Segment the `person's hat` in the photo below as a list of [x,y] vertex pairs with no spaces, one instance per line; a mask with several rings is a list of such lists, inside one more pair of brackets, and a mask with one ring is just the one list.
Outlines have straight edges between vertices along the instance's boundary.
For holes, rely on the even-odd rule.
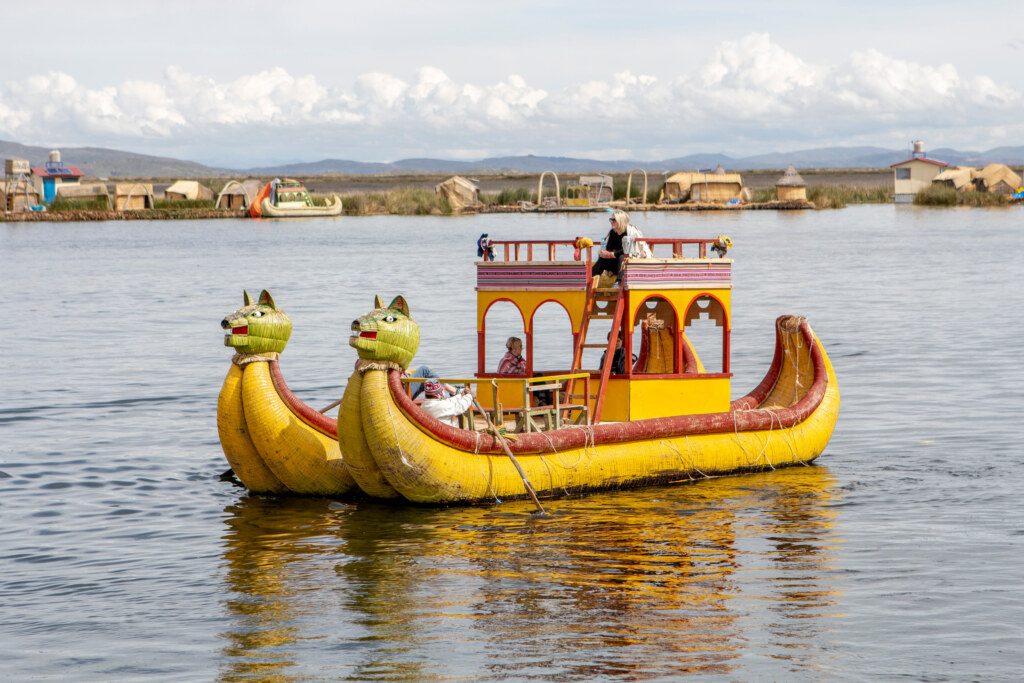
[[428,379],[424,384],[424,392],[427,397],[435,398],[441,396],[442,392],[442,387],[440,382],[434,379]]

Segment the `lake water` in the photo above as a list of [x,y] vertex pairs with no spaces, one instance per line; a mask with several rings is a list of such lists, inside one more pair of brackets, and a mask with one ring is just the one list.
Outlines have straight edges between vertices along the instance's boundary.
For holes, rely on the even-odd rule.
[[608,228],[605,216],[370,217],[288,222],[233,221],[0,224],[0,266],[5,354],[0,377],[0,678],[210,680],[566,680],[671,679],[691,675],[727,680],[1014,680],[1024,676],[1023,370],[1024,210],[927,210],[888,205],[819,212],[651,213],[633,219],[650,236],[734,237],[733,396],[743,395],[760,380],[773,354],[773,320],[782,313],[806,314],[835,364],[844,403],[833,439],[816,466],[554,501],[548,518],[535,518],[527,501],[467,509],[430,509],[314,499],[262,500],[217,477],[226,468],[215,430],[216,397],[230,360],[218,322],[241,303],[241,290],[268,288],[296,326],[281,366],[293,391],[316,407],[338,398],[355,356],[346,343],[349,321],[370,309],[373,294],[405,294],[423,332],[419,357],[449,375],[472,371],[475,354],[473,268],[476,238],[600,237]]

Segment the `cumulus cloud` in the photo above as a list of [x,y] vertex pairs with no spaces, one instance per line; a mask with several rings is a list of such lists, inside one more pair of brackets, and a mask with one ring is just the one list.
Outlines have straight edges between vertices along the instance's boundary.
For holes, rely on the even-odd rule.
[[[550,154],[612,149],[637,159],[675,149],[677,153],[749,145],[763,149],[776,143],[837,144],[904,137],[909,131],[943,130],[950,144],[968,144],[1004,138],[1007,130],[1019,129],[1014,114],[1023,101],[1021,93],[984,75],[963,76],[952,63],[922,64],[894,58],[876,50],[857,51],[838,64],[817,64],[801,58],[774,42],[768,34],[757,33],[721,43],[704,61],[679,72],[655,76],[626,70],[550,93],[515,74],[486,84],[457,82],[439,67],[423,66],[408,81],[388,73],[363,74],[348,88],[329,88],[312,75],[297,76],[277,67],[222,81],[169,66],[161,79],[88,87],[67,73],[54,71],[0,84],[0,135],[28,142],[72,141],[84,144],[116,144],[155,151],[174,147],[174,141],[187,138],[206,148],[205,160],[214,160],[218,150],[249,145],[255,132],[275,131],[294,159],[331,155],[387,160],[405,154],[437,154],[439,150],[459,150],[461,155],[530,152]],[[270,159],[285,152],[268,141],[263,148]]]

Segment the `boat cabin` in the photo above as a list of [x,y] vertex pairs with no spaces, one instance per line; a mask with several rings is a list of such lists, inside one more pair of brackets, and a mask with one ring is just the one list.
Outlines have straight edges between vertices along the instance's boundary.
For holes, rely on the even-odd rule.
[[276,180],[272,183],[271,202],[275,207],[288,209],[289,208],[301,208],[313,206],[314,203],[308,191],[300,181],[289,179]]
[[[731,259],[708,255],[715,239],[645,239],[655,257],[624,260],[618,283],[602,283],[590,274],[598,246],[578,248],[573,240],[535,240],[491,241],[495,259],[476,263],[478,357],[475,380],[480,404],[499,417],[506,413],[520,414],[518,427],[527,430],[557,428],[566,424],[587,424],[728,411],[731,397],[730,376]],[[496,372],[507,334],[523,338],[526,376],[501,375]],[[564,352],[554,357],[538,352],[540,336],[547,339],[562,334]],[[716,361],[706,368],[690,337],[691,330],[702,325],[702,338],[714,340],[699,350]],[[508,313],[502,315],[500,329],[487,336],[497,309],[513,310],[522,330],[508,329]],[[539,415],[546,417],[542,425],[535,418]]]

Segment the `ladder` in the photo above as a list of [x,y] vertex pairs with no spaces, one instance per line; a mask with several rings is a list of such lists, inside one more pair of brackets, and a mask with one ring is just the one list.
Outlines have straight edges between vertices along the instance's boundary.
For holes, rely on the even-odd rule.
[[[621,287],[601,288],[596,287],[597,277],[588,284],[580,333],[575,347],[571,372],[581,372],[583,352],[588,348],[605,348],[605,353],[596,394],[592,396],[586,396],[584,402],[588,405],[591,399],[595,399],[591,423],[596,424],[600,422],[608,379],[611,373],[618,335],[621,329],[624,313],[624,291]],[[607,319],[612,320],[610,333],[607,341],[600,343],[587,343],[590,320]],[[597,302],[609,302],[605,309],[598,308]],[[567,388],[567,395],[572,396],[572,380]]]

